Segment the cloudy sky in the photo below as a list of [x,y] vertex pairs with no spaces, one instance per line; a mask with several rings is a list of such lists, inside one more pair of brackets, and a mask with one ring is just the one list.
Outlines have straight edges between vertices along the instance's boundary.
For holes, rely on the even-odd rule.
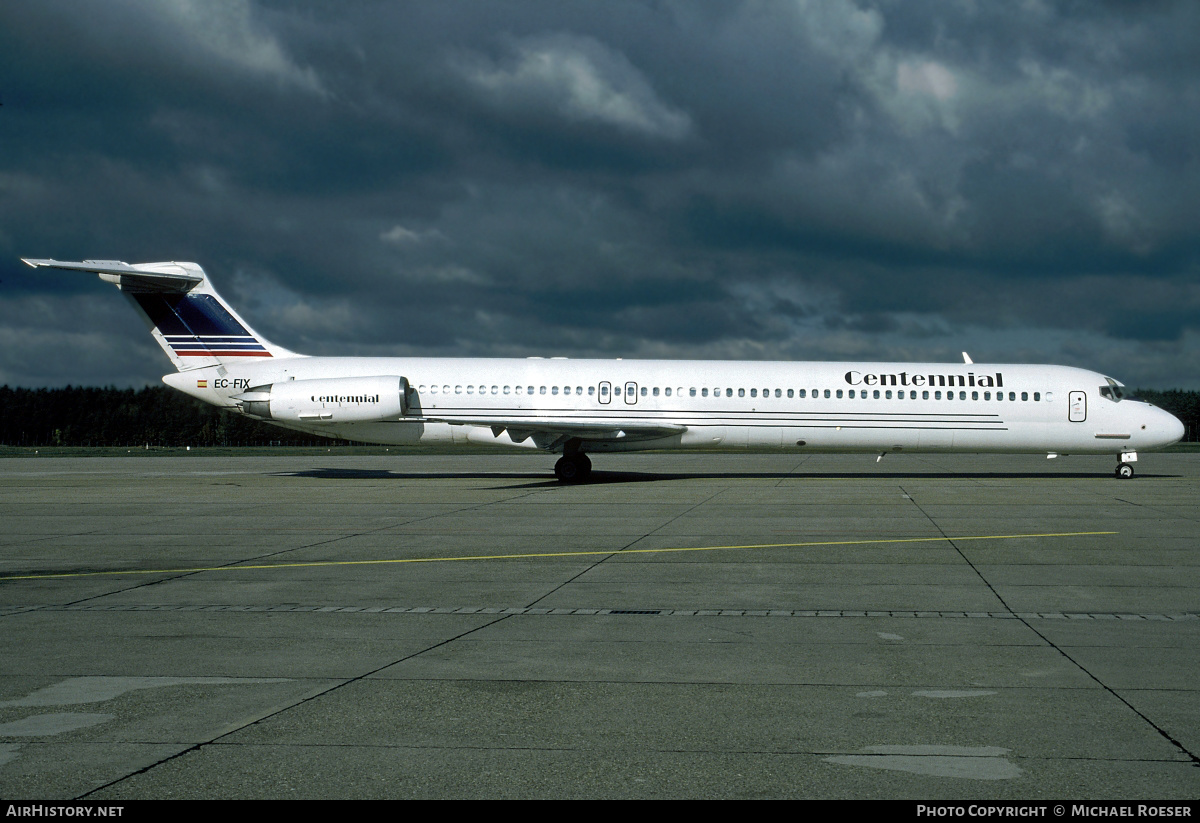
[[306,353],[957,361],[964,349],[978,362],[1050,362],[1096,368],[1132,385],[1200,389],[1200,3],[813,0],[278,2],[270,0],[5,0],[0,5],[0,384],[36,386],[153,384],[171,367],[117,292],[92,276],[29,270],[17,258],[196,260],[243,316],[271,340]]

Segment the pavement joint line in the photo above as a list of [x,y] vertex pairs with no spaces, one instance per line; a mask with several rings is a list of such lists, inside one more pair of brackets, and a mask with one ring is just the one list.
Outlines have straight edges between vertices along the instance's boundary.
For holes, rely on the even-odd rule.
[[966,612],[958,610],[937,611],[836,609],[815,610],[771,608],[707,608],[699,609],[628,606],[615,607],[572,607],[370,606],[302,605],[293,603],[273,605],[217,604],[155,605],[151,604],[105,605],[42,604],[23,606],[11,613],[44,612],[130,612],[165,611],[244,612],[250,613],[277,612],[336,614],[484,615],[499,614],[514,616],[648,616],[783,617],[824,619],[842,618],[934,619],[1047,620],[1059,621],[1118,620],[1173,622],[1200,621],[1200,612],[1151,613],[1097,612]]
[[947,543],[975,541],[1098,536],[1112,536],[1120,533],[1114,531],[1073,532],[956,536],[951,537],[942,535],[910,538],[894,538],[764,544],[727,545],[692,547],[674,547],[618,550],[614,549],[438,557],[377,559],[371,560],[323,561],[186,568],[178,569],[135,569],[0,576],[0,584],[9,581],[67,579],[90,577],[242,571],[422,563],[482,561],[616,555],[655,554],[737,550],[911,544],[916,543]]

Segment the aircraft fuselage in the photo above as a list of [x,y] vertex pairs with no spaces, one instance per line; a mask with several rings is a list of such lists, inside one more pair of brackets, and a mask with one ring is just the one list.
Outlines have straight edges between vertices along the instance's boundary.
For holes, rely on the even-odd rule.
[[1063,366],[1011,364],[884,363],[446,358],[364,358],[296,357],[191,370],[163,378],[172,386],[215,406],[239,407],[238,397],[254,387],[296,381],[361,379],[396,374],[407,380],[403,412],[392,419],[340,421],[338,412],[384,402],[374,392],[306,394],[311,412],[329,411],[325,420],[272,419],[291,428],[345,439],[390,444],[470,441],[509,446],[539,447],[532,438],[513,440],[510,430],[535,430],[546,419],[612,424],[614,430],[633,423],[679,427],[679,431],[640,433],[583,440],[586,452],[672,448],[776,448],[820,452],[884,452],[1125,453],[1156,448],[1178,441],[1183,429],[1172,415],[1135,399],[1115,399],[1109,380],[1099,373]]

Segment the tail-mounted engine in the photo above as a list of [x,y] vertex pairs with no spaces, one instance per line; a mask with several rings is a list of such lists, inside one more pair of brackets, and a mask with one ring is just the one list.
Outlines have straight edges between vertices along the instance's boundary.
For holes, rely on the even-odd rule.
[[348,423],[379,422],[400,419],[406,412],[407,379],[399,376],[365,377],[298,380],[282,382],[255,387],[232,398],[246,415],[268,420],[314,423]]

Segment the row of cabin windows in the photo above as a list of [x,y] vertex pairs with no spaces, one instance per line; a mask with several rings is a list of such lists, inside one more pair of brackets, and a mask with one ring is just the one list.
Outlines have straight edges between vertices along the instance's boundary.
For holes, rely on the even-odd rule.
[[[452,388],[448,385],[434,385],[428,386],[422,385],[418,387],[419,393],[440,394],[464,394],[476,394],[484,395],[489,393],[489,387],[485,385],[476,386],[468,384],[465,388],[461,385],[457,385]],[[560,386],[542,386],[538,387],[530,386],[503,386],[491,385],[489,394],[515,394],[520,395],[524,394],[559,395]],[[561,390],[561,394],[568,395],[575,394],[584,395],[584,387],[563,386]],[[589,386],[586,393],[590,396],[594,396],[596,392],[595,386]]]
[[[440,394],[475,394],[560,395],[560,386],[491,386],[481,385],[453,386],[421,385],[418,389],[419,393]],[[811,398],[864,399],[907,399],[918,400],[918,390],[842,389],[811,389]],[[957,399],[954,391],[920,390],[920,400],[968,400],[968,391],[957,391]],[[773,389],[765,388],[760,391],[763,398],[784,397],[805,399],[810,395],[807,389]],[[759,398],[759,389],[713,388],[712,397],[733,397],[735,390],[739,397]],[[973,390],[969,394],[971,400],[992,401],[994,392]],[[1031,393],[1009,391],[1006,396],[1009,401],[1030,401]],[[688,396],[710,397],[710,389],[693,387],[687,390]],[[562,395],[584,395],[584,387],[562,386]],[[643,387],[639,391],[641,397],[660,396],[660,387]],[[994,396],[997,401],[1005,401],[1005,391],[995,391]],[[1042,399],[1041,392],[1032,392],[1032,400],[1039,403]],[[588,386],[586,392],[589,397],[596,394],[596,386]],[[619,397],[622,393],[621,386],[613,386],[612,394]],[[661,390],[664,396],[672,397],[672,387]],[[684,396],[684,387],[676,389],[677,396]],[[1047,402],[1053,398],[1049,391],[1046,395]],[[602,389],[602,397],[608,393]]]

